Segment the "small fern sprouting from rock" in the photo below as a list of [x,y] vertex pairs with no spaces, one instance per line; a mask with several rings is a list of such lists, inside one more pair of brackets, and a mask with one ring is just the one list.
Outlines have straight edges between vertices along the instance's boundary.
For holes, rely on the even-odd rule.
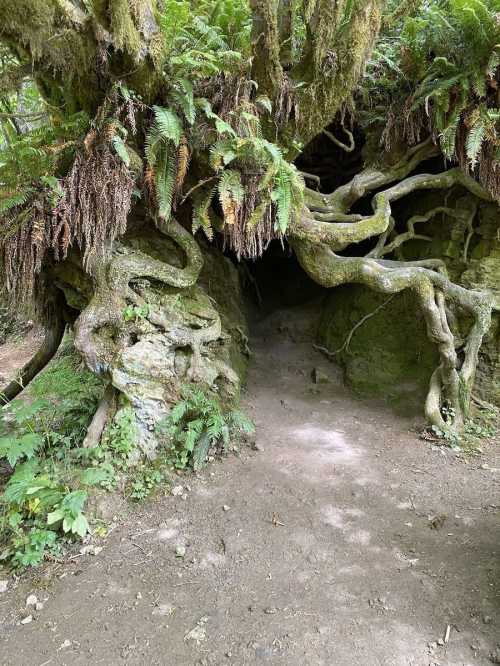
[[220,399],[206,392],[199,387],[187,385],[182,388],[181,399],[171,410],[168,416],[158,424],[157,429],[159,434],[163,437],[168,456],[174,466],[182,470],[190,465],[196,470],[201,469],[205,464],[210,448],[218,447],[224,451],[228,450],[232,438],[239,433],[251,433],[255,430],[253,423],[240,411],[223,407]]

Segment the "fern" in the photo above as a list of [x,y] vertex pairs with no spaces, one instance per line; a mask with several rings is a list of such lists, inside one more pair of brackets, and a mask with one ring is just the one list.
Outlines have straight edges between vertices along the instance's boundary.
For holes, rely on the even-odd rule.
[[239,171],[227,169],[223,172],[218,184],[218,192],[220,201],[224,216],[225,222],[230,225],[235,224],[238,208],[243,199],[244,191],[241,181],[241,177]]
[[189,125],[193,125],[196,119],[196,109],[194,99],[193,86],[189,80],[182,78],[178,82],[176,87],[171,94],[173,100],[181,111],[186,119]]
[[166,443],[169,448],[169,457],[174,465],[179,468],[184,468],[191,464],[196,471],[204,466],[210,447],[220,444],[225,451],[228,447],[232,434],[239,432],[252,432],[255,426],[240,411],[224,409],[220,400],[199,388],[187,385],[183,387],[181,393],[182,400],[174,407],[170,413],[157,427],[158,434],[166,438]]
[[183,126],[177,114],[170,109],[154,106],[154,122],[146,135],[145,152],[147,161],[154,174],[155,179],[157,203],[160,217],[164,219],[169,219],[171,211],[176,181],[177,163],[177,149],[180,143],[183,130]]
[[215,188],[212,188],[202,195],[199,195],[197,199],[193,210],[192,231],[194,235],[201,227],[209,241],[213,241],[213,233],[212,222],[210,218],[209,210],[215,190]]
[[115,151],[118,156],[127,167],[130,165],[130,157],[123,139],[120,135],[117,134],[112,137],[112,144]]
[[475,169],[483,143],[485,139],[486,129],[480,118],[475,125],[470,129],[467,137],[466,150],[467,157],[470,163],[471,168]]

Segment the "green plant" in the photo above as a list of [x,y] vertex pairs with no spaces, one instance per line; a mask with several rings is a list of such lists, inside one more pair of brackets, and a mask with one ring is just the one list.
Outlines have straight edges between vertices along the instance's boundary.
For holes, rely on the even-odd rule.
[[[119,469],[126,469],[129,463],[130,456],[135,449],[137,437],[137,429],[134,412],[130,407],[124,407],[118,411],[112,422],[106,430],[103,436],[100,451],[108,461],[110,460],[115,467]],[[107,457],[106,453],[110,453]]]
[[474,171],[484,160],[485,168],[478,170],[479,178],[495,197],[500,194],[500,184],[492,173],[499,159],[500,141],[497,128],[500,115],[497,92],[500,61],[498,6],[497,0],[427,0],[414,15],[390,24],[382,35],[372,57],[364,84],[363,118],[366,125],[377,122],[385,125],[383,136],[387,149],[401,138],[412,145],[431,133],[447,158],[458,161],[465,170]]
[[194,470],[199,470],[204,466],[210,447],[222,445],[223,450],[227,450],[232,435],[238,432],[253,432],[254,427],[251,421],[240,411],[225,409],[218,397],[205,393],[202,389],[188,385],[182,388],[182,400],[175,405],[168,416],[157,425],[158,434],[164,437],[167,458],[177,469],[183,469],[191,464]]
[[140,467],[135,469],[133,478],[130,481],[128,489],[128,493],[130,498],[135,501],[140,501],[145,499],[152,494],[165,479],[165,477],[161,470],[153,467],[147,464],[145,464]]
[[124,309],[123,313],[123,317],[125,321],[135,321],[147,319],[150,313],[150,308],[149,304],[144,304],[142,305],[129,305]]

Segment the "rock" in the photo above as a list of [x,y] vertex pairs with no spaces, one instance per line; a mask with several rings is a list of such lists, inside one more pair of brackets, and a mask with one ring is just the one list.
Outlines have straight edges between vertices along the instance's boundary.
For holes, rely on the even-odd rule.
[[175,550],[175,553],[176,557],[183,558],[185,557],[186,551],[186,547],[182,545],[178,545]]
[[91,555],[95,556],[99,554],[103,549],[101,546],[92,545],[89,545],[82,547],[79,552],[83,555]]
[[72,643],[69,639],[67,639],[60,645],[59,649],[64,649],[70,647]]
[[169,604],[161,604],[153,610],[152,613],[153,616],[169,616],[173,614],[175,610],[175,607]]
[[489,660],[494,664],[500,664],[500,648],[499,648],[489,655]]
[[8,587],[8,580],[0,580],[0,593],[3,593],[7,591]]
[[33,621],[33,617],[31,614],[21,620],[20,622],[23,626],[24,625],[31,623]]
[[324,384],[329,383],[330,379],[326,373],[321,370],[317,368],[314,368],[311,373],[312,381],[316,384]]
[[32,594],[30,594],[27,598],[25,603],[26,607],[32,606],[36,606],[36,605],[38,602],[36,595]]
[[37,602],[35,605],[35,610],[37,611],[39,611],[43,610],[44,606],[45,605],[41,602]]
[[184,639],[186,641],[193,640],[198,644],[206,639],[206,628],[205,626],[209,619],[207,616],[203,616],[198,622],[185,636]]
[[227,512],[228,511],[229,511],[231,507],[228,505],[223,505],[223,511]]
[[182,496],[184,491],[184,487],[181,485],[176,485],[178,486],[174,486],[171,490],[171,494],[174,496]]

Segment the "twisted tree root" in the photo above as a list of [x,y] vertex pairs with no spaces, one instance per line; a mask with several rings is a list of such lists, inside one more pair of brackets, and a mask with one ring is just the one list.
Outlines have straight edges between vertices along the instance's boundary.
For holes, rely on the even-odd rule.
[[[420,162],[437,153],[435,147],[429,142],[410,150],[398,164],[386,171],[367,168],[346,185],[327,196],[307,189],[306,200],[307,208],[301,218],[294,221],[289,232],[289,239],[301,265],[313,280],[327,288],[349,283],[359,283],[383,293],[393,294],[409,288],[415,295],[425,320],[429,339],[437,345],[441,363],[431,377],[425,412],[429,422],[444,431],[459,431],[468,412],[480,345],[490,325],[493,300],[489,293],[469,290],[454,284],[447,279],[445,263],[437,259],[409,262],[380,259],[414,236],[414,223],[427,221],[438,212],[448,212],[447,207],[439,207],[422,216],[410,218],[407,232],[398,235],[386,246],[387,239],[395,226],[390,204],[417,190],[447,189],[460,184],[478,198],[490,201],[491,197],[478,183],[459,169],[454,169],[438,174],[409,175]],[[449,304],[469,312],[474,322],[464,342],[454,338],[450,324],[455,318]],[[401,181],[374,195],[372,204],[374,214],[367,216],[353,215],[349,212],[352,205],[368,192],[375,190],[396,181]],[[365,257],[343,257],[334,252],[376,236],[378,241],[374,249]],[[476,209],[475,203],[471,210],[453,211],[454,217],[462,217],[470,225]],[[448,407],[448,419],[443,418],[443,406]]]
[[[120,336],[124,328],[123,315],[127,299],[138,301],[138,297],[130,287],[131,281],[140,278],[151,278],[168,285],[183,288],[195,285],[203,264],[201,252],[193,236],[172,218],[168,223],[164,222],[158,227],[163,234],[176,242],[186,254],[186,265],[181,269],[156,259],[137,250],[131,252],[120,246],[110,261],[106,271],[97,276],[95,293],[87,308],[82,311],[75,324],[75,347],[79,350],[90,369],[98,374],[107,373],[116,350],[116,341],[108,336],[99,335],[98,331],[106,327]],[[202,332],[191,339],[179,339],[179,345],[192,345],[196,363],[199,346],[203,341]],[[163,324],[158,319],[154,320],[155,314],[150,312],[152,323]]]
[[[460,430],[468,410],[480,345],[491,322],[492,298],[483,292],[468,290],[452,283],[442,274],[426,267],[427,262],[389,262],[362,257],[342,257],[337,255],[325,245],[292,239],[291,243],[302,266],[312,279],[327,288],[349,283],[363,284],[377,291],[390,294],[409,289],[415,294],[426,322],[428,337],[437,345],[441,361],[431,380],[425,411],[429,422],[444,431]],[[464,361],[460,364],[445,310],[445,298],[469,312],[473,317],[474,323],[467,337],[463,351]],[[442,417],[441,409],[446,401],[455,415],[452,425]]]

